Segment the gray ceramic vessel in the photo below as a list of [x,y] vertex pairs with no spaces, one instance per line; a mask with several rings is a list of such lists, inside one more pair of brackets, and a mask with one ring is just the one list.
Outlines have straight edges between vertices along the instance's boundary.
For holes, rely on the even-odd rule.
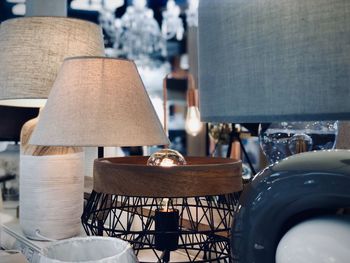
[[251,183],[247,185],[242,194],[233,227],[232,240],[232,255],[234,263],[275,263],[275,253],[278,243],[284,234],[293,226],[307,219],[323,215],[335,214],[342,208],[350,207],[350,151],[342,150],[323,151],[298,154],[287,158],[266,168],[256,175]]

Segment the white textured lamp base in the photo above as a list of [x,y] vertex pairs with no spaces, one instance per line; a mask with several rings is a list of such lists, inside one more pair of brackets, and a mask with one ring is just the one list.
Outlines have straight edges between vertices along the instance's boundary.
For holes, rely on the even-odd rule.
[[332,216],[334,217],[319,218],[306,221],[295,226],[288,231],[281,240],[278,246],[276,254],[276,263],[345,263],[349,262],[350,256],[350,251],[349,247],[350,243],[350,217],[342,217]]
[[38,156],[21,155],[20,162],[20,224],[25,235],[30,238],[35,240],[56,239],[62,239],[75,236],[80,233],[81,223],[80,219],[83,209],[84,165],[84,157],[83,153],[75,153],[71,154]]

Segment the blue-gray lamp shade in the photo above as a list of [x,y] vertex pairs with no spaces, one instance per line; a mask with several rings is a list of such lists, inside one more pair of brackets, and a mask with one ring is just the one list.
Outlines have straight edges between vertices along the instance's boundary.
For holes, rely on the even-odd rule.
[[350,119],[350,0],[222,0],[218,1],[201,0],[199,7],[199,68],[200,108],[203,121],[230,122],[240,123],[245,122],[263,122]]

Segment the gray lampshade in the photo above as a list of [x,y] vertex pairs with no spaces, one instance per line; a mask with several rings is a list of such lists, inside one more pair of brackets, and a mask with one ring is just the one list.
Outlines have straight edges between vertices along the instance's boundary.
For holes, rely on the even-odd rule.
[[200,105],[202,120],[209,121],[242,123],[243,122],[263,122],[350,119],[350,0],[253,0],[249,1],[237,0],[201,0],[199,7],[199,42]]
[[25,0],[25,15],[28,16],[62,16],[66,17],[67,15],[67,0],[57,0],[53,1],[41,0]]
[[161,124],[145,89],[135,64],[131,61],[127,60],[99,57],[77,57],[65,59],[50,94],[46,105],[40,114],[38,123],[30,139],[30,144],[54,146],[133,146],[164,145],[169,143]]

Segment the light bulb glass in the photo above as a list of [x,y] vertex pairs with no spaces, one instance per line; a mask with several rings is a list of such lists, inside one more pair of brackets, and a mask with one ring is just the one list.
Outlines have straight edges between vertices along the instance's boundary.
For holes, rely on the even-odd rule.
[[189,108],[188,106],[187,114],[186,118],[185,129],[187,133],[193,136],[195,136],[200,132],[202,128],[202,124],[200,120],[200,114],[199,110],[197,106],[190,106]]
[[169,198],[163,198],[161,201],[161,209],[164,211],[168,212],[169,208],[169,204],[170,200]]
[[172,166],[185,165],[186,161],[184,157],[178,152],[174,150],[168,149],[163,149],[159,151],[152,154],[149,158],[146,165],[153,166],[172,167]]

